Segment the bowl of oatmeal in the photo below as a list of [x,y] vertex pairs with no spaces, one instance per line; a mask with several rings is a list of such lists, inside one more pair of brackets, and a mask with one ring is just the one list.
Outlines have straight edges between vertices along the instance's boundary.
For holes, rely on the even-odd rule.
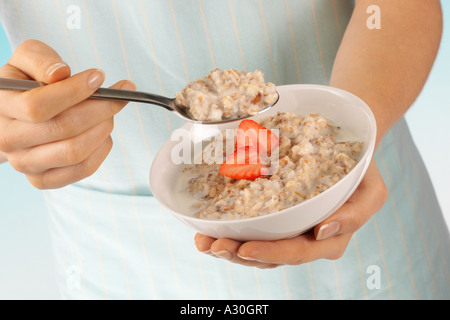
[[[277,87],[279,102],[268,111],[244,121],[214,126],[189,123],[173,132],[171,139],[164,144],[153,161],[150,176],[150,186],[154,196],[164,208],[182,222],[199,232],[216,238],[225,237],[241,241],[254,240],[274,240],[292,237],[307,231],[336,211],[351,195],[359,184],[366,171],[372,157],[375,143],[376,129],[375,119],[369,107],[359,98],[345,91],[327,86],[313,85],[289,85]],[[240,134],[250,132],[240,128],[265,128],[264,135],[248,135],[240,142]]]

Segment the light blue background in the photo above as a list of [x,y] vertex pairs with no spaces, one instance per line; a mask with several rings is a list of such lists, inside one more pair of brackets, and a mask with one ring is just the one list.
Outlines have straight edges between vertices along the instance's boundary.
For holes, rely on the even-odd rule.
[[[45,203],[41,193],[30,186],[25,177],[17,173],[7,164],[0,164],[0,299],[55,299],[59,297],[55,278],[51,244],[47,226],[47,220]],[[414,105],[408,112],[406,116],[416,143],[420,150],[430,174],[448,225],[450,226],[450,128],[449,124],[450,116],[450,80],[448,76],[450,68],[450,26],[444,23],[444,35],[439,54],[431,74],[423,91]],[[11,51],[4,33],[0,27],[0,65],[4,64],[10,57]],[[450,1],[442,1],[444,16],[444,20],[450,24]]]

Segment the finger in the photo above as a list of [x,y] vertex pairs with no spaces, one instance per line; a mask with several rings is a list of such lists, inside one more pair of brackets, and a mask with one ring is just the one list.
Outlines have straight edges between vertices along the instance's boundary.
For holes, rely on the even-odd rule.
[[89,157],[111,133],[113,129],[113,118],[104,121],[98,125],[75,137],[60,141],[46,144],[15,153],[11,153],[8,157],[9,162],[14,169],[23,173],[39,173],[47,170],[51,168],[65,167],[75,165],[82,162]]
[[98,89],[105,79],[105,76],[102,70],[91,69],[80,73],[64,80],[28,91],[22,92],[13,92],[9,91],[2,94],[2,98],[9,102],[8,104],[0,104],[0,109],[1,113],[8,117],[24,121],[36,123],[47,121],[63,111],[87,99]]
[[361,227],[377,212],[381,209],[387,197],[387,190],[382,177],[374,160],[373,159],[365,175],[365,176],[356,190],[346,203],[332,215],[322,222],[315,226],[314,233],[317,240],[323,240],[338,235],[355,232]]
[[202,234],[201,233],[197,233],[194,238],[195,244],[198,250],[203,253],[210,254],[211,252],[211,245],[217,240],[213,238]]
[[307,233],[294,238],[274,241],[252,241],[244,243],[239,249],[237,254],[242,259],[262,263],[284,265],[297,265],[321,259],[337,259],[342,256],[351,238],[351,234],[340,235],[323,241],[317,241],[311,231]]
[[211,252],[214,256],[222,258],[226,260],[234,260],[239,249],[242,243],[231,239],[226,238],[222,238],[215,241],[211,244]]
[[[46,122],[33,124],[23,121],[13,120],[5,118],[0,118],[0,127],[4,129],[0,133],[0,150],[10,152],[70,138],[80,134],[85,131],[112,117],[120,111],[129,102],[88,99],[64,111]],[[121,81],[111,87],[112,89],[133,90],[137,89],[133,83],[128,81]]]
[[[7,77],[10,72],[17,79],[27,78],[49,84],[68,78],[70,75],[70,68],[62,59],[56,51],[44,43],[37,40],[27,40],[20,45],[14,52],[7,65],[11,67],[5,69],[6,74],[1,76]],[[21,70],[20,75],[16,70]]]
[[36,174],[28,174],[27,177],[31,184],[35,187],[42,190],[45,189],[53,189],[60,188],[87,178],[96,172],[108,155],[112,147],[113,143],[111,137],[108,137],[86,160],[76,165],[62,168],[54,168],[42,173]]

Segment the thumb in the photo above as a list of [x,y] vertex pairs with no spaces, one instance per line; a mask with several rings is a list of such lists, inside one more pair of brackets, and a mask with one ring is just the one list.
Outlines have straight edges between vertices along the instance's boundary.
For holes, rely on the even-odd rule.
[[314,233],[316,240],[323,240],[332,237],[336,235],[354,233],[368,221],[375,213],[381,209],[387,197],[387,189],[376,164],[373,159],[365,175],[360,184],[348,201],[332,215],[328,218],[314,227]]
[[20,71],[20,73],[14,72],[14,78],[19,78],[30,79],[50,84],[70,77],[71,71],[69,67],[62,59],[56,51],[44,43],[37,40],[27,40],[20,45],[14,52],[8,63],[8,65]]

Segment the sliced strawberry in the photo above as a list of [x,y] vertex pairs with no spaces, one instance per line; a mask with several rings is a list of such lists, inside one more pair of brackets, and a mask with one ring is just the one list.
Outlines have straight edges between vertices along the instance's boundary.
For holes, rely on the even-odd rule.
[[226,161],[222,164],[219,171],[223,175],[235,179],[240,179],[253,180],[257,178],[262,176],[267,175],[267,169],[264,165],[260,163],[259,156],[256,148],[250,147],[246,147],[237,149],[234,153],[227,157]]
[[237,132],[236,150],[243,147],[256,147],[258,153],[265,155],[269,155],[272,150],[279,145],[279,140],[277,136],[271,131],[263,126],[252,120],[246,119],[240,123]]

